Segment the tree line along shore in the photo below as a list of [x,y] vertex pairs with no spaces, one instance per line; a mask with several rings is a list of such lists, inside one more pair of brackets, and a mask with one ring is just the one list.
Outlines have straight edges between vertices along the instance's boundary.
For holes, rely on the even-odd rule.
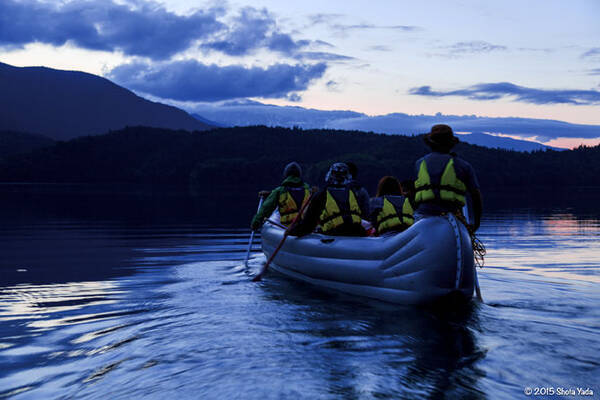
[[[281,181],[281,168],[292,159],[301,164],[305,172],[305,179],[312,184],[319,185],[330,165],[337,161],[353,161],[359,168],[358,180],[372,193],[378,181],[384,175],[393,175],[402,180],[410,178],[413,173],[414,161],[429,151],[421,136],[386,135],[353,131],[325,130],[308,130],[259,126],[218,129],[192,132],[143,127],[131,127],[101,135],[81,137],[67,141],[46,143],[41,147],[29,149],[25,146],[17,153],[0,155],[0,182],[81,183],[143,183],[181,185],[191,185],[204,191],[219,187],[269,188]],[[483,191],[488,190],[496,191],[533,188],[560,189],[567,187],[600,187],[600,146],[590,147],[582,146],[573,150],[521,152],[487,148],[459,142],[454,151],[472,164],[476,171]]]

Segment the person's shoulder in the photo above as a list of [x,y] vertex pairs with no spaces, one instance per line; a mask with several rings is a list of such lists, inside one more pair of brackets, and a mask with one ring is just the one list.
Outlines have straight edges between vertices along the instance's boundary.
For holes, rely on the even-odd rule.
[[348,187],[354,190],[360,190],[362,186],[358,181],[353,179],[354,180],[350,180],[347,184]]
[[424,160],[425,160],[426,157],[432,153],[430,153],[425,155],[424,155],[416,160],[415,163],[417,165],[418,165]]
[[281,185],[279,186],[278,186],[272,190],[269,197],[273,196],[277,196],[282,193],[282,192],[286,190],[286,187]]
[[320,188],[314,195],[315,198],[319,198],[325,196],[327,194],[328,186],[327,186]]
[[467,169],[473,170],[473,168],[471,164],[468,161],[457,155],[454,156],[455,164],[465,167]]
[[382,197],[374,197],[369,199],[369,202],[372,208],[380,208],[382,207],[384,198]]

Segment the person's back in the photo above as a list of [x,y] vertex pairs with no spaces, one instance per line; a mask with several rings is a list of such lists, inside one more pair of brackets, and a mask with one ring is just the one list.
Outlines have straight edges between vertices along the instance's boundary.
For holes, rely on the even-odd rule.
[[283,225],[288,226],[295,220],[302,205],[307,202],[310,196],[309,186],[305,183],[298,179],[293,179],[294,176],[283,181],[281,186],[281,190],[278,197],[278,209],[280,216],[280,221]]
[[296,162],[292,162],[285,167],[283,175],[284,179],[279,187],[273,190],[265,200],[263,204],[251,222],[251,228],[255,230],[259,229],[265,219],[270,217],[273,212],[277,209],[279,212],[281,224],[288,226],[295,220],[302,205],[307,202],[310,196],[309,186],[301,179],[302,171],[300,167]]
[[361,224],[361,211],[356,194],[347,184],[347,166],[342,163],[335,163],[330,169],[326,178],[327,185],[315,194],[308,207],[304,218],[290,231],[290,235],[301,236],[311,233],[320,224],[322,234],[336,236],[365,236],[365,231]]
[[358,202],[356,193],[347,185],[327,185],[324,190],[325,203],[318,218],[322,233],[335,236],[361,236],[365,234],[361,224],[361,216],[362,212]]
[[370,219],[377,235],[394,232],[402,232],[414,223],[412,205],[409,199],[401,194],[402,190],[401,186],[396,178],[390,176],[386,176],[381,179],[378,185],[377,196],[371,200],[371,215]]
[[347,184],[354,192],[356,194],[358,203],[361,210],[361,215],[363,219],[368,219],[370,214],[370,197],[368,192],[365,187],[363,187],[357,179],[358,173],[358,167],[353,162],[347,162],[350,178]]
[[415,197],[414,201],[416,206],[415,215],[419,218],[423,216],[433,216],[451,212],[458,215],[462,214],[462,208],[466,203],[466,195],[470,194],[473,200],[475,215],[474,228],[478,229],[481,213],[481,198],[477,178],[471,164],[450,152],[451,148],[458,142],[450,127],[446,125],[435,125],[429,134],[425,136],[425,141],[431,147],[432,152],[419,159],[415,164]]

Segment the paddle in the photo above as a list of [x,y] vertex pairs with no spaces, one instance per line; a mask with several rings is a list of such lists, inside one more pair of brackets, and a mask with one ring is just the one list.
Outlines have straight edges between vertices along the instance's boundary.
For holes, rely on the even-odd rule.
[[475,287],[476,295],[478,300],[483,303],[484,301],[481,294],[481,291],[478,279],[477,271],[477,267],[475,265],[474,268],[474,275]]
[[[465,204],[462,209],[463,213],[463,217],[464,219],[463,223],[467,228],[471,237],[476,233],[471,227],[470,223],[472,219],[471,209]],[[481,293],[481,291],[478,279],[477,268],[476,264],[474,267],[474,276],[475,290],[477,298],[480,302],[484,303]]]
[[284,235],[282,239],[265,264],[259,273],[251,280],[254,282],[260,281],[267,270],[269,265],[283,245],[285,241],[289,235],[290,230],[294,227],[299,220],[305,209],[311,201],[314,194],[314,190],[310,196],[306,203],[303,204],[298,213],[298,214],[287,229],[285,230]]
[[[252,230],[245,259],[244,263],[247,268],[248,264],[249,256],[251,250],[255,233],[255,232],[256,231]],[[259,211],[263,203],[265,197],[267,196],[264,194],[269,192],[260,191],[262,192],[259,192],[259,198],[260,198],[257,210],[257,212]]]

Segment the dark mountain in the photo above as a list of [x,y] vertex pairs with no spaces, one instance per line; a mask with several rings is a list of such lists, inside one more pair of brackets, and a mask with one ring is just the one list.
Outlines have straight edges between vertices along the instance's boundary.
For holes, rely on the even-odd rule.
[[47,137],[42,135],[8,131],[0,131],[0,160],[4,159],[15,154],[28,153],[36,149],[53,145],[55,141]]
[[[428,151],[421,136],[415,137],[329,130],[308,130],[256,126],[240,128],[224,128],[203,132],[190,132],[138,127],[134,127],[103,135],[78,138],[0,162],[0,182],[111,182],[192,185],[202,191],[212,191],[227,186],[233,194],[245,188],[259,189],[270,188],[280,183],[282,166],[292,160],[297,160],[303,166],[306,180],[315,184],[322,184],[324,175],[333,161],[353,161],[359,166],[359,180],[373,193],[379,179],[385,175],[394,175],[404,180],[413,174],[414,161]],[[459,142],[455,150],[476,168],[483,189],[508,191],[516,187],[520,190],[544,186],[552,190],[565,187],[600,186],[600,146],[563,151],[536,151],[529,153],[486,148]]]
[[207,119],[197,114],[191,114],[191,116],[195,118],[201,122],[208,125],[215,127],[225,127],[230,125],[220,123],[210,120]]
[[67,140],[79,136],[100,134],[130,126],[140,125],[173,129],[204,130],[210,127],[177,108],[146,100],[104,78],[82,72],[58,70],[42,67],[16,67],[0,63],[0,130],[6,130],[39,133],[57,140]]

